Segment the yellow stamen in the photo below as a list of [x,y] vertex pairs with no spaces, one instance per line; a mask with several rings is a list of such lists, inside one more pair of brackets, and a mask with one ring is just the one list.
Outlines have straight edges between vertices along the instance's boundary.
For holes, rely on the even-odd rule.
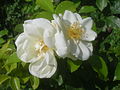
[[38,56],[40,56],[42,54],[47,52],[49,48],[45,45],[45,44],[42,40],[40,41],[37,43],[36,42],[35,49],[36,51]]
[[84,30],[82,28],[79,24],[80,23],[74,23],[69,27],[71,28],[68,28],[67,32],[68,30],[68,35],[70,39],[80,39],[84,33]]

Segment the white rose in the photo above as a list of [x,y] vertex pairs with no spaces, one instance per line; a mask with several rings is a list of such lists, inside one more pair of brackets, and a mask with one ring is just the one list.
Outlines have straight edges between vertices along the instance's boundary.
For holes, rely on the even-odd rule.
[[[92,23],[93,25],[92,19],[89,17],[88,17],[84,19],[82,19],[82,18],[79,14],[75,13],[73,13],[70,11],[66,10],[63,16],[60,13],[59,16],[55,15],[53,15],[54,19],[53,21],[52,19],[52,24],[54,28],[54,30],[52,30],[52,34],[52,35],[48,32],[45,34],[47,34],[45,38],[47,38],[44,40],[50,41],[48,42],[54,43],[54,47],[56,51],[56,52],[58,55],[59,56],[65,58],[63,57],[68,57],[74,59],[74,60],[78,59],[82,60],[86,60],[91,56],[93,51],[93,47],[91,41],[95,40],[95,39],[97,36],[96,32],[95,32],[91,29],[92,27]],[[48,44],[51,45],[52,47],[52,44]],[[52,36],[53,35],[54,35],[54,37]]]
[[39,18],[40,19],[29,20],[25,21],[23,25],[24,27],[24,32],[21,34],[20,34],[15,43],[17,47],[17,54],[20,59],[25,62],[30,63],[29,68],[30,73],[35,76],[41,78],[50,78],[55,72],[57,67],[57,63],[55,58],[54,53],[52,48],[48,47],[44,41],[44,37],[45,37],[44,35],[46,31],[52,30],[52,26],[51,26],[49,21],[45,19]]

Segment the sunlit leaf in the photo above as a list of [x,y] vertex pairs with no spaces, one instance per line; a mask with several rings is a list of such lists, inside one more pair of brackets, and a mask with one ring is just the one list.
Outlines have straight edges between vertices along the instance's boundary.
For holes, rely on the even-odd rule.
[[31,81],[31,85],[34,90],[38,88],[39,84],[39,78],[33,76],[32,75],[30,79]]
[[76,4],[70,1],[64,1],[62,2],[58,5],[57,6],[55,10],[55,13],[59,14],[60,13],[64,13],[65,10],[69,10],[74,12],[75,10],[76,12],[76,9],[79,4],[80,3]]
[[114,80],[120,80],[120,62],[119,62],[116,67],[115,73]]
[[0,31],[0,37],[1,37],[8,34],[8,30],[5,29],[5,30]]
[[79,61],[75,61],[69,60],[66,62],[69,64],[71,72],[73,72],[77,70],[80,66],[82,63],[79,59]]
[[105,62],[102,57],[95,55],[93,55],[90,59],[89,61],[91,65],[95,72],[96,71],[97,72],[100,78],[106,80],[107,79],[108,71],[107,66]]
[[51,12],[43,11],[39,13],[36,13],[38,14],[34,17],[37,18],[45,18],[50,20],[54,19],[52,17],[52,13]]
[[108,4],[108,0],[96,0],[96,4],[98,8],[102,11],[107,5]]
[[0,84],[1,84],[5,81],[10,78],[8,75],[0,75]]
[[83,6],[80,10],[79,12],[82,13],[88,13],[96,11],[96,8],[92,6]]
[[13,54],[9,56],[5,64],[6,65],[16,63],[21,61],[18,57],[15,51]]
[[54,12],[53,4],[51,0],[36,0],[36,4],[38,5],[43,9],[49,12]]
[[10,82],[12,90],[20,90],[20,82],[19,78],[15,77],[11,78]]

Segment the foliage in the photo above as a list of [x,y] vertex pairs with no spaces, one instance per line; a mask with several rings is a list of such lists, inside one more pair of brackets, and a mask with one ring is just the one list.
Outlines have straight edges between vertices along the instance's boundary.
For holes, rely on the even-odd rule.
[[[0,90],[36,90],[89,90],[119,90],[120,88],[120,33],[120,1],[118,0],[0,0],[0,14],[1,12],[0,19]],[[27,19],[40,18],[46,18],[50,20],[52,19],[52,14],[64,13],[65,9],[75,12],[79,13],[82,17],[91,17],[94,21],[93,30],[97,32],[98,36],[96,40],[93,43],[94,49],[93,56],[90,57],[89,60],[85,61],[72,61],[67,58],[63,59],[61,58],[57,58],[58,66],[56,74],[51,78],[49,79],[40,79],[30,75],[28,68],[28,64],[21,62],[18,58],[16,54],[16,47],[14,43],[17,36],[18,35],[23,31],[22,23]]]

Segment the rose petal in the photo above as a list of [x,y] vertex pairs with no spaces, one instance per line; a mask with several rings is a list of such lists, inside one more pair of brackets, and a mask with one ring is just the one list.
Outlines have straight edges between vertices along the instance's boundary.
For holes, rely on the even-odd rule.
[[37,60],[29,65],[29,70],[31,74],[37,77],[42,78],[50,78],[55,72],[57,67],[57,63],[55,58],[53,54],[49,52],[48,52],[43,56],[41,57]]
[[46,30],[44,33],[44,43],[50,48],[55,48],[55,37],[54,36],[56,32],[54,29],[50,29],[52,30]]
[[76,17],[78,22],[79,20],[80,25],[82,22],[82,18],[79,14],[75,13],[74,14]]
[[28,39],[26,37],[24,33],[23,33],[19,35],[15,43],[17,47],[17,54],[20,59],[25,62],[32,62],[32,59],[36,57],[36,55],[34,45],[34,41],[32,42]]
[[82,43],[87,47],[90,52],[90,54],[91,56],[93,51],[93,47],[92,43],[83,41]]
[[[69,49],[72,55],[77,58],[81,57],[82,52],[81,51],[81,50],[78,45],[76,41],[72,40],[70,40]],[[75,57],[74,59],[76,60]]]
[[86,31],[83,37],[82,36],[82,40],[91,41],[95,40],[95,39],[97,36],[96,32],[95,32],[92,30],[86,30]]
[[91,18],[92,17],[88,17],[88,18],[83,19],[82,24],[85,28],[87,30],[91,30],[93,22]]
[[30,20],[26,20],[23,25],[24,27],[24,31],[28,36],[38,40],[41,39],[43,39],[43,35],[44,31],[51,28],[50,22],[46,19],[40,18],[38,19]]
[[82,52],[82,55],[81,56],[83,57],[78,57],[81,59],[82,58],[82,60],[87,60],[88,59],[90,55],[90,50],[89,52],[88,48],[85,46],[86,45],[81,42],[79,42],[79,46]]
[[18,37],[15,42],[16,46],[18,46],[24,42],[26,38],[27,37],[23,34],[25,33],[21,33]]
[[71,23],[72,24],[77,21],[77,19],[75,15],[73,15],[75,14],[70,11],[66,10],[63,16],[63,19]]
[[67,48],[68,50],[67,45],[67,43],[65,38],[63,32],[57,32],[55,35],[55,41],[56,51],[58,55],[58,56],[65,57],[66,57],[66,56],[68,52]]

